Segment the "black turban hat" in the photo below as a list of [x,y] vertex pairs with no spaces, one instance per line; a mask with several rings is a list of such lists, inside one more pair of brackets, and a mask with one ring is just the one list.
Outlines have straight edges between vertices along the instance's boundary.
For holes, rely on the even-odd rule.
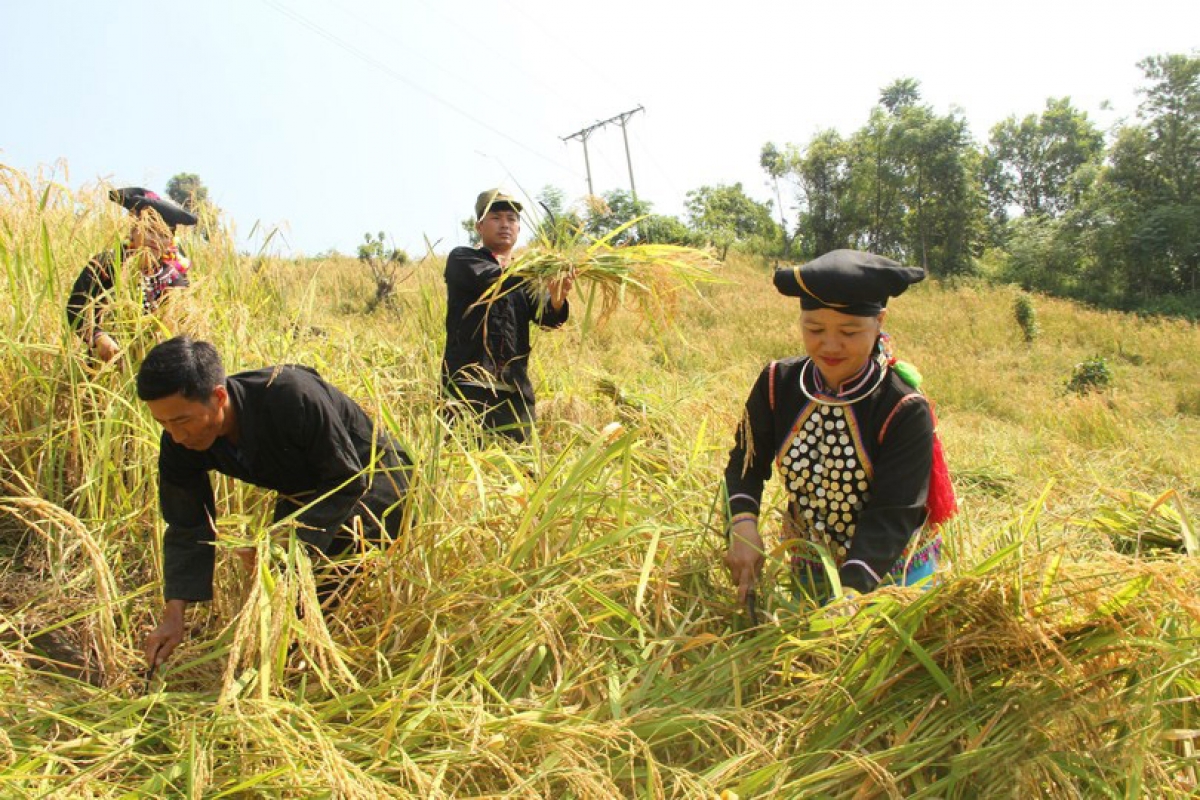
[[162,197],[151,191],[138,187],[127,187],[110,191],[109,197],[135,215],[145,208],[152,208],[161,215],[164,221],[172,230],[179,225],[196,225],[198,221],[197,217],[172,201]]
[[886,307],[888,298],[900,295],[911,285],[924,279],[925,271],[920,268],[905,266],[885,257],[865,252],[846,249],[830,251],[807,264],[777,268],[774,274],[774,285],[782,294],[800,298],[803,310],[830,308],[842,313],[858,316],[876,316]]

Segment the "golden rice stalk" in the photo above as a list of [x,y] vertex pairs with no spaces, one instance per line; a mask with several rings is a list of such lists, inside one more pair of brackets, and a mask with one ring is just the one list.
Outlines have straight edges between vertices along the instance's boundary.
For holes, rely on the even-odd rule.
[[701,284],[718,282],[714,271],[719,262],[708,251],[677,245],[652,243],[634,244],[613,244],[616,239],[640,220],[634,220],[599,239],[593,239],[581,231],[552,240],[544,237],[520,253],[504,270],[501,278],[481,298],[480,302],[489,303],[520,286],[531,286],[543,296],[556,281],[571,277],[575,279],[578,297],[585,285],[600,296],[588,295],[589,312],[594,300],[599,299],[599,320],[604,321],[630,296],[642,309],[656,316],[672,312],[674,296],[681,290],[696,290]]

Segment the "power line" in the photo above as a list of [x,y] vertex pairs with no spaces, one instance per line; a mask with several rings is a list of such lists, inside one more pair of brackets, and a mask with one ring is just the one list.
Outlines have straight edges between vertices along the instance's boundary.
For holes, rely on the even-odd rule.
[[[552,30],[548,25],[544,23],[542,15],[531,14],[520,4],[507,0],[506,5],[519,14],[544,33],[550,42],[568,42],[573,40],[575,33],[574,29],[562,30]],[[598,65],[588,60],[579,48],[574,48],[572,55],[584,69],[585,73],[605,84],[608,89],[619,96],[624,88],[610,82],[607,76],[610,68],[606,65]]]
[[[506,56],[503,51],[497,52],[491,49],[493,44],[462,25],[455,19],[443,13],[438,6],[424,0],[416,0],[432,13],[465,36],[493,52],[495,57],[506,64],[513,72],[518,72],[531,82],[537,85],[564,103],[573,104],[573,99],[561,93],[553,86],[522,67],[519,63]],[[448,69],[417,52],[415,56],[428,66],[458,81],[496,103],[502,103],[496,97],[459,74]],[[408,45],[394,36],[384,34],[379,24],[366,19],[353,11],[332,0],[325,0],[326,3],[375,32],[384,35],[402,49],[406,49]]]
[[287,8],[274,0],[261,0],[264,4],[329,41],[362,61],[428,98],[542,160],[570,174],[578,176],[578,172],[536,150],[413,81],[360,49],[295,11]]
[[636,143],[640,145],[652,164],[658,172],[666,181],[672,191],[679,195],[683,194],[671,176],[655,156],[654,152],[649,146],[645,139],[636,133],[633,134]]

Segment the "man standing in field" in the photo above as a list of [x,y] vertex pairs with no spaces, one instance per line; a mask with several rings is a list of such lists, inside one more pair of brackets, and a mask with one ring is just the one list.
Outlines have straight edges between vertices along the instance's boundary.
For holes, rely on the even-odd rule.
[[[214,471],[278,492],[274,520],[294,517],[299,537],[326,558],[335,559],[355,546],[355,529],[370,541],[397,535],[404,517],[410,461],[394,439],[373,423],[361,407],[306,366],[275,366],[226,376],[219,354],[211,344],[178,336],[151,349],[137,375],[138,394],[164,429],[159,446],[159,497],[166,528],[163,543],[165,608],[161,622],[145,641],[144,655],[151,666],[163,664],[183,638],[186,604],[211,600],[215,553],[215,500],[208,472]],[[334,596],[349,573],[334,563],[318,581],[318,596],[323,602]]]
[[484,427],[522,443],[528,438],[535,416],[535,394],[527,372],[530,353],[529,327],[532,322],[546,328],[560,328],[569,317],[568,297],[573,281],[569,277],[553,284],[549,292],[538,297],[520,278],[505,278],[497,294],[480,302],[481,296],[501,280],[504,268],[510,264],[520,231],[521,204],[496,188],[479,193],[475,206],[476,229],[482,243],[480,248],[458,247],[449,254],[444,272],[447,288],[446,344],[442,367],[443,384],[450,401],[462,403],[481,418]]

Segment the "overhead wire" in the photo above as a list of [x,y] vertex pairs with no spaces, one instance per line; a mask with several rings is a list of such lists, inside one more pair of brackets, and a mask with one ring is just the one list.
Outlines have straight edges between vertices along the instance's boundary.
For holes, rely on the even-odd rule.
[[556,99],[572,106],[582,114],[583,110],[572,97],[559,91],[556,87],[545,81],[538,75],[527,70],[518,62],[508,57],[502,49],[497,51],[493,42],[488,41],[460,23],[454,18],[442,13],[442,9],[427,0],[416,0],[421,4],[466,36],[482,47],[486,48],[490,55],[504,64],[512,70],[519,73],[531,82],[553,95]]
[[[573,99],[539,77],[525,69],[517,62],[507,57],[501,51],[495,54],[498,60],[514,72],[519,73],[531,82],[565,104],[569,104],[583,116],[585,112]],[[416,0],[465,37],[483,46],[491,48],[491,44],[426,0]],[[422,62],[460,82],[487,98],[498,104],[502,102],[486,91],[479,88],[460,75],[418,55]],[[333,0],[324,0],[327,4],[332,5],[344,14],[374,31],[378,31],[379,27]],[[615,174],[621,169],[610,158],[607,152],[601,147],[595,151],[604,165]],[[505,175],[513,182],[519,184],[519,180],[501,163]],[[574,176],[581,181],[585,178],[583,173],[573,172]],[[404,45],[393,37],[388,37],[399,45]],[[484,153],[479,153],[490,158],[495,158]]]
[[308,18],[274,0],[260,0],[266,5],[282,15],[303,26],[360,60],[413,90],[547,163],[578,178],[582,177],[581,173],[550,157],[481,119],[409,78]]
[[[566,40],[562,32],[556,32],[546,25],[541,18],[530,13],[519,4],[512,2],[508,0],[505,5],[524,18],[534,26],[542,31],[549,41],[557,42]],[[607,80],[605,70],[590,62],[577,51],[573,51],[572,55],[580,65],[585,68],[588,75],[597,77],[611,93],[618,96],[624,92],[623,88],[611,83]],[[589,155],[598,154],[603,163],[615,174],[621,174],[625,172],[625,166],[614,163],[609,157],[602,145],[593,150],[589,150]]]

